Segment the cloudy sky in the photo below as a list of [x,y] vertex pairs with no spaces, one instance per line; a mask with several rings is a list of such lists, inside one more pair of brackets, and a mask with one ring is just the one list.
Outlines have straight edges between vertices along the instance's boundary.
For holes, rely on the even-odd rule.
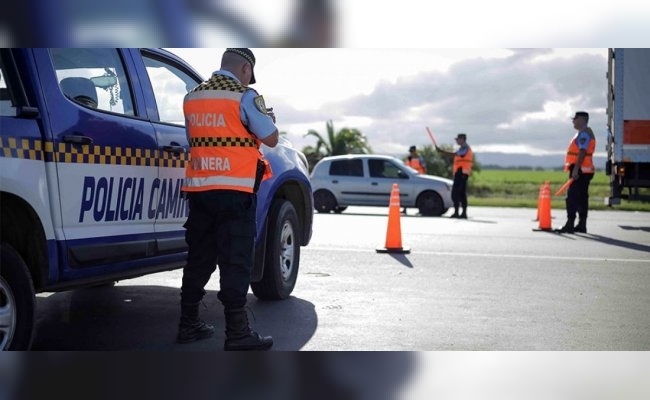
[[[597,150],[603,152],[606,127],[606,93],[607,49],[337,49],[256,49],[257,64],[255,70],[258,83],[254,86],[265,98],[268,106],[274,107],[280,129],[286,131],[297,148],[314,143],[314,138],[303,138],[309,128],[324,132],[326,120],[333,119],[336,129],[347,127],[361,129],[376,153],[401,154],[412,144],[420,146],[430,143],[424,127],[430,126],[439,143],[453,144],[453,136],[463,131],[476,152],[527,153],[537,155],[561,155],[574,132],[569,118],[577,110],[588,110],[592,116],[591,124],[601,145]],[[222,49],[171,49],[193,65],[204,77],[218,67]]]

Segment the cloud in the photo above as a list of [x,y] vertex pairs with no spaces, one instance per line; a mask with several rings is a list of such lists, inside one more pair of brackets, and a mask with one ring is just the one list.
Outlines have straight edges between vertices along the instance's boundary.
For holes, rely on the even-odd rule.
[[447,71],[431,71],[380,83],[368,95],[358,95],[341,102],[330,103],[308,116],[300,115],[303,111],[291,110],[289,118],[304,123],[310,118],[325,115],[337,121],[358,117],[373,121],[362,129],[377,153],[404,147],[408,144],[429,144],[424,127],[431,126],[440,141],[451,144],[456,133],[466,132],[474,146],[522,145],[545,152],[563,151],[574,131],[568,118],[578,109],[592,112],[591,124],[598,133],[605,128],[606,86],[605,72],[607,68],[606,49],[600,54],[586,54],[571,56],[553,56],[553,51],[546,49],[515,49],[510,56],[503,58],[473,58],[453,64]]

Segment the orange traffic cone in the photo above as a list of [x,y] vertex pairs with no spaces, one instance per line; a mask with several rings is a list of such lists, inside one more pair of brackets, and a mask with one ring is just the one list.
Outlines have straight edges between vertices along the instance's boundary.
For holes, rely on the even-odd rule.
[[549,181],[545,181],[542,185],[540,185],[538,197],[537,211],[537,215],[535,220],[533,221],[539,221],[540,219],[540,213],[542,197],[543,191],[545,186],[548,185],[549,185],[550,188],[550,183]]
[[542,192],[544,185],[543,183],[542,185],[540,185],[538,197],[537,208],[537,212],[536,217],[534,221],[539,221],[540,214],[541,200],[542,196]]
[[379,253],[410,253],[410,248],[404,248],[402,245],[401,235],[400,212],[400,197],[398,184],[393,184],[393,185],[390,197],[388,223],[385,247],[375,249]]
[[542,186],[539,197],[538,204],[538,214],[539,226],[538,230],[548,231],[552,230],[551,221],[551,193],[550,184],[547,180]]

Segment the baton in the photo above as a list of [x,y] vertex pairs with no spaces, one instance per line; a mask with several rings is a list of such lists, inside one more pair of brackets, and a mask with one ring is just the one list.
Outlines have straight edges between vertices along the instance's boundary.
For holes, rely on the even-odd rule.
[[437,147],[437,144],[435,139],[429,127],[426,127],[427,132],[431,140],[434,145],[434,147]]
[[570,178],[555,194],[555,196],[559,196],[573,183],[574,179],[572,178]]

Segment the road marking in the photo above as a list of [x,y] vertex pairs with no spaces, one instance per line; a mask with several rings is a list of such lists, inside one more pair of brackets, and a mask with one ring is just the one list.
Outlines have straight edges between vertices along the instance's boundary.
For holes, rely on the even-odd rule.
[[[522,259],[538,259],[551,260],[574,261],[601,262],[616,262],[639,263],[645,263],[650,264],[650,260],[646,259],[605,258],[589,257],[552,256],[548,255],[526,255],[504,254],[482,253],[443,252],[425,251],[419,251],[410,253],[413,254],[448,256],[475,257],[482,258],[499,258]],[[362,249],[358,248],[328,247],[323,247],[307,246],[302,250],[329,251],[347,252],[370,253],[376,254],[375,250]]]

